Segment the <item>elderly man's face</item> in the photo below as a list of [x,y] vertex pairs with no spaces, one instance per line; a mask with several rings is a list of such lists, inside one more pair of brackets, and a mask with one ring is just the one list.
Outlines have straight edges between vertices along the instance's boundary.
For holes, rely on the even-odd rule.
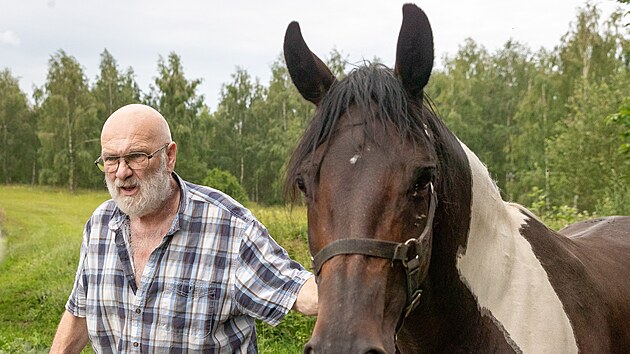
[[[135,104],[122,107],[113,113],[104,124],[101,135],[102,157],[109,165],[105,169],[105,180],[112,197],[120,209],[128,215],[140,217],[151,213],[161,208],[172,195],[169,191],[173,191],[171,173],[175,168],[176,144],[171,141],[170,131],[166,122],[159,112],[148,106]],[[151,159],[138,159],[142,154],[151,155]],[[135,157],[122,158],[116,159],[116,157],[134,155]],[[118,168],[113,170],[117,161]],[[126,163],[130,161],[131,167]]]
[[143,216],[152,212],[163,206],[164,202],[170,195],[164,192],[170,190],[170,186],[171,176],[167,168],[167,158],[166,153],[162,151],[157,154],[149,161],[149,165],[146,169],[137,171],[130,169],[122,160],[117,171],[105,174],[105,180],[110,194],[117,205],[122,211],[131,216]]

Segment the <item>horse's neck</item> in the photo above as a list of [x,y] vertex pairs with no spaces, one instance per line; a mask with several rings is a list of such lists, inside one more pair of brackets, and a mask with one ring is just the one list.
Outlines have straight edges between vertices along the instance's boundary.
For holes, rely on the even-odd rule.
[[472,176],[472,206],[469,233],[465,249],[459,249],[456,264],[460,278],[475,298],[481,311],[485,312],[501,325],[504,335],[524,352],[576,352],[577,348],[571,326],[558,297],[551,285],[546,272],[534,253],[530,244],[519,231],[526,223],[540,221],[531,219],[522,212],[522,208],[503,201],[487,170],[474,153],[462,144],[468,158]]

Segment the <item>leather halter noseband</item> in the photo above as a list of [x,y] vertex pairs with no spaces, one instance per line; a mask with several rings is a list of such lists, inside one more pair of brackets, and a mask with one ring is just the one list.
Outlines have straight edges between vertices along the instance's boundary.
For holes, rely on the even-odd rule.
[[330,259],[338,255],[342,255],[357,254],[380,258],[390,259],[393,267],[395,261],[400,261],[405,269],[407,281],[407,298],[404,319],[418,306],[422,290],[420,287],[422,272],[420,268],[420,257],[424,252],[422,245],[432,227],[437,202],[437,198],[434,190],[433,183],[430,183],[430,201],[428,217],[423,231],[418,238],[411,238],[404,242],[400,243],[389,241],[372,239],[356,238],[339,239],[332,242],[319,251],[312,259],[312,267],[317,278],[324,263]]

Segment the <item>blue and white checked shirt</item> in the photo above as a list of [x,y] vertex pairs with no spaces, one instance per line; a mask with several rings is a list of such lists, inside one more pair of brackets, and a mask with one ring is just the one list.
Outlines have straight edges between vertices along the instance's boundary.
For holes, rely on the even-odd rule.
[[290,259],[285,251],[271,238],[263,225],[245,208],[226,195],[214,189],[187,183],[173,173],[180,186],[181,196],[178,214],[160,246],[150,255],[140,282],[135,279],[128,249],[129,219],[109,200],[97,208],[85,227],[78,269],[73,290],[65,308],[75,316],[86,317],[91,344],[97,353],[257,353],[257,346],[254,317],[273,325],[277,324],[291,308],[301,287],[312,274]]

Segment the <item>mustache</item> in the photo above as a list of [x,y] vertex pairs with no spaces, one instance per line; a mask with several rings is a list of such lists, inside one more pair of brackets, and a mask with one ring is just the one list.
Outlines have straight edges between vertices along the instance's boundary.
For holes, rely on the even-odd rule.
[[138,184],[138,180],[134,177],[132,177],[125,180],[121,180],[117,179],[114,180],[114,186],[118,188],[127,188],[136,187]]

